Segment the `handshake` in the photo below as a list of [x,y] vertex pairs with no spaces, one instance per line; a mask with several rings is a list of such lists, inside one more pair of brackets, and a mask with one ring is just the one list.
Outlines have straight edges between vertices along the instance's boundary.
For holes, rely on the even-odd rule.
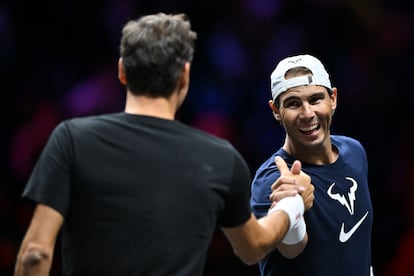
[[295,161],[292,165],[291,169],[288,168],[284,160],[280,157],[276,156],[275,161],[276,165],[280,172],[280,176],[272,186],[272,192],[269,197],[272,201],[272,204],[268,212],[269,215],[279,210],[286,212],[289,218],[290,224],[289,229],[282,241],[283,244],[290,245],[298,244],[300,242],[305,238],[306,232],[306,224],[303,217],[304,212],[312,207],[314,198],[314,187],[311,183],[310,176],[303,172],[300,161]]

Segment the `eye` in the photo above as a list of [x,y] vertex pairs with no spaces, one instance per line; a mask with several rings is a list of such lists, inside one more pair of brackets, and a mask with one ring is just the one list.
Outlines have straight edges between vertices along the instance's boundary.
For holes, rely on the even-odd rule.
[[310,104],[317,104],[321,102],[324,98],[324,95],[323,95],[317,94],[319,95],[315,95],[310,98],[309,101]]
[[293,109],[299,107],[301,104],[302,103],[298,100],[289,100],[284,102],[284,106],[287,108],[289,108]]

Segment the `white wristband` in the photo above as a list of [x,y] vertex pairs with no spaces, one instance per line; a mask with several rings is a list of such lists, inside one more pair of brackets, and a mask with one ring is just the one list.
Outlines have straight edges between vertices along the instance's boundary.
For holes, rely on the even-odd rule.
[[303,215],[294,228],[288,231],[282,241],[283,244],[292,245],[296,244],[302,241],[304,238],[306,234],[306,224],[304,220]]
[[289,218],[290,224],[289,229],[282,242],[286,244],[296,244],[300,242],[304,237],[306,233],[306,226],[305,222],[303,218],[304,208],[304,204],[301,196],[298,194],[294,196],[289,196],[284,198],[278,202],[275,206],[268,211],[268,215],[269,215],[278,210],[281,210],[286,212]]
[[296,223],[300,220],[303,215],[304,211],[304,204],[302,198],[298,193],[297,195],[293,196],[289,196],[284,198],[278,202],[275,206],[268,211],[268,215],[269,215],[275,211],[280,210],[285,211],[287,214],[289,218],[290,223],[289,230],[293,229],[294,228]]

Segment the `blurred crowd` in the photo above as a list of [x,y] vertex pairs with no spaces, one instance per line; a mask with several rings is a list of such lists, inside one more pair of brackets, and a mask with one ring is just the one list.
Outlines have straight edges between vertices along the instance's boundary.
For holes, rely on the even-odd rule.
[[[1,109],[0,222],[0,275],[12,275],[16,254],[34,206],[21,200],[20,196],[36,160],[56,124],[66,118],[123,110],[125,92],[117,77],[120,32],[124,23],[141,15],[155,12],[178,13],[184,12],[188,15],[198,36],[190,86],[189,96],[179,112],[177,119],[231,141],[246,159],[252,171],[282,144],[283,130],[274,120],[267,103],[270,98],[270,74],[279,60],[287,55],[307,52],[318,56],[325,64],[338,91],[339,106],[334,117],[332,132],[358,138],[367,150],[369,165],[369,178],[374,210],[373,249],[373,263],[377,276],[414,275],[414,119],[413,107],[414,93],[411,83],[414,64],[414,3],[410,0],[307,0],[299,1],[277,0],[136,0],[40,1],[9,0],[0,2],[0,86],[4,104]],[[257,268],[245,266],[234,256],[225,239],[217,231],[206,266],[206,275],[257,275]]]

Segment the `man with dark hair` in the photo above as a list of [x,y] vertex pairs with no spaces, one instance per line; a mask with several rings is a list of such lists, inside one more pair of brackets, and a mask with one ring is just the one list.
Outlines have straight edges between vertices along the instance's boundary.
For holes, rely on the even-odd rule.
[[[271,75],[271,85],[272,99],[268,102],[275,118],[284,128],[286,135],[283,146],[261,165],[254,178],[252,188],[251,207],[258,218],[267,215],[269,206],[276,204],[267,197],[276,178],[283,177],[283,173],[275,166],[273,161],[277,155],[281,157],[290,165],[296,160],[302,161],[302,170],[310,176],[315,189],[314,207],[307,211],[298,225],[299,236],[284,240],[275,250],[259,263],[261,275],[368,275],[372,273],[371,260],[371,234],[373,214],[368,184],[368,164],[365,150],[359,141],[342,135],[331,135],[330,129],[333,116],[337,106],[337,88],[332,87],[329,76],[322,63],[315,57],[307,54],[288,57],[280,61]],[[285,192],[279,188],[275,188],[273,195]],[[292,254],[292,247],[297,251]]]
[[36,164],[22,196],[36,203],[33,217],[17,256],[15,275],[49,275],[57,236],[61,233],[62,275],[202,275],[207,254],[216,226],[221,228],[238,256],[247,264],[254,264],[275,248],[285,234],[294,231],[296,222],[313,203],[313,186],[298,162],[289,170],[281,158],[276,161],[285,178],[274,183],[274,187],[289,187],[289,193],[275,199],[280,200],[269,215],[259,220],[251,213],[249,203],[251,178],[246,162],[229,142],[176,121],[175,114],[187,95],[196,36],[184,14],[169,15],[161,13],[145,16],[127,23],[123,29],[118,66],[118,76],[121,83],[126,86],[126,102],[124,112],[69,119],[62,122],[54,130]]

